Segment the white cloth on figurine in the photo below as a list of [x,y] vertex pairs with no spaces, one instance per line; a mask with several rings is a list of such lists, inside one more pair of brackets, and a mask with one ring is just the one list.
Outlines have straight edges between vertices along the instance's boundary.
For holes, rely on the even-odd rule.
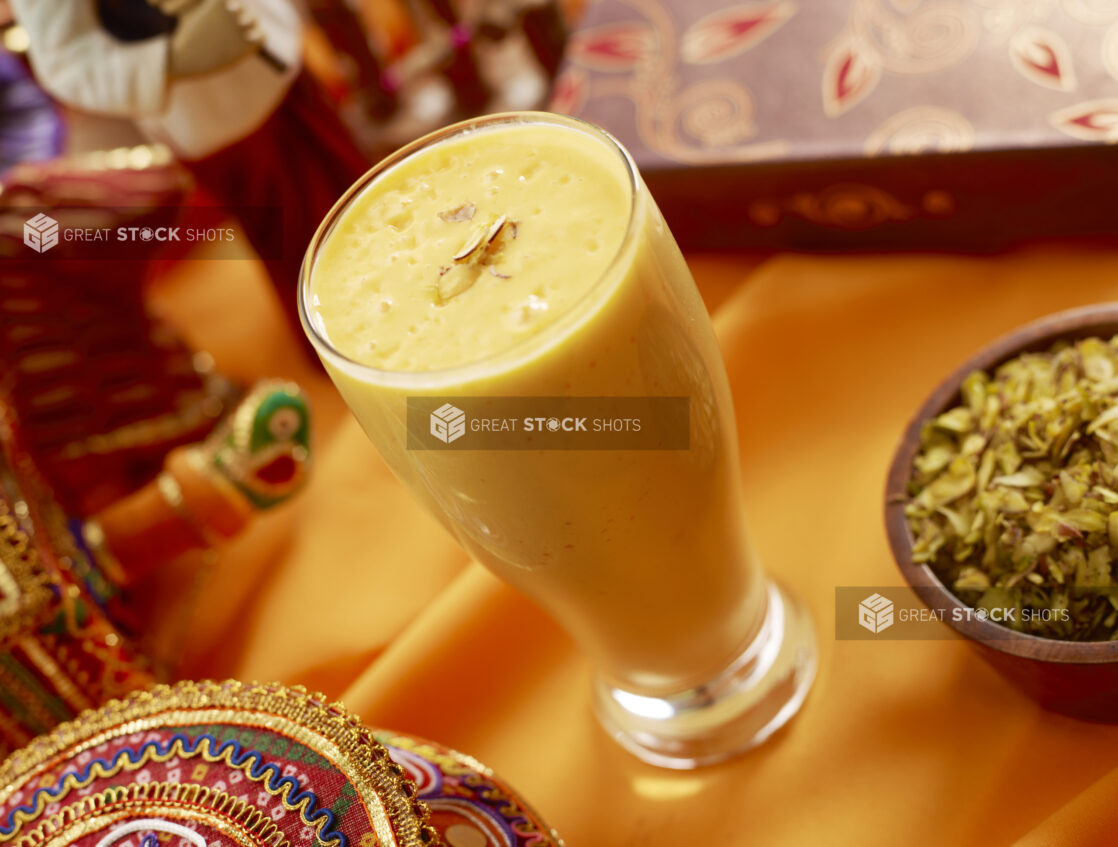
[[181,159],[200,159],[242,139],[261,126],[281,102],[300,68],[304,25],[299,9],[293,0],[242,0],[242,5],[258,22],[267,51],[286,67],[282,72],[254,52],[220,71],[187,79],[168,79],[170,36],[159,36],[136,42],[122,42],[103,30],[93,0],[10,0],[17,19],[29,35],[31,64],[41,85],[58,100],[80,110],[134,119],[148,138],[167,144]]

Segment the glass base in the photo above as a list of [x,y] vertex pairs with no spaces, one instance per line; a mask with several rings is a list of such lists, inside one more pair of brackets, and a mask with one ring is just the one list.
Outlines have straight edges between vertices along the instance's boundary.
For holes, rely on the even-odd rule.
[[595,709],[600,722],[620,744],[643,761],[666,768],[691,769],[720,762],[759,745],[790,720],[800,708],[816,675],[817,655],[814,628],[807,610],[773,581],[768,582],[766,614],[758,635],[723,672],[707,683],[668,697],[645,697],[611,686],[600,680],[596,685]]

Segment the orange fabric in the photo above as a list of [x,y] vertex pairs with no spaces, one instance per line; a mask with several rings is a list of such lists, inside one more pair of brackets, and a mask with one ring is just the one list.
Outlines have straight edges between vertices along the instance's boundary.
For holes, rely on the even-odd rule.
[[759,750],[730,763],[688,774],[645,767],[615,746],[594,723],[589,706],[590,669],[563,633],[532,605],[466,558],[394,481],[321,374],[302,363],[265,283],[250,263],[184,265],[156,291],[159,304],[226,372],[244,377],[284,376],[304,383],[317,403],[317,464],[312,485],[300,500],[263,519],[225,553],[203,587],[191,626],[184,675],[236,675],[306,684],[340,697],[370,722],[430,737],[479,757],[520,789],[572,846],[727,844],[804,845],[873,844],[1091,847],[1114,844],[1118,790],[1118,728],[1088,724],[1044,712],[998,677],[961,640],[835,642],[833,601],[835,585],[902,585],[885,541],[881,497],[887,465],[904,424],[939,379],[978,346],[1024,321],[1063,308],[1118,297],[1118,254],[1036,250],[994,258],[910,255],[883,257],[694,257],[692,265],[715,318],[735,394],[750,528],[764,563],[811,604],[818,625],[821,666],[816,685],[799,718]]

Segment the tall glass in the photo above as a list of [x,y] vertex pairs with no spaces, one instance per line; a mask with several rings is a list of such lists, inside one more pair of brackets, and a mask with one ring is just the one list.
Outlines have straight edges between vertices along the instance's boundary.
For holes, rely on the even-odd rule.
[[[760,743],[795,714],[811,685],[817,660],[810,617],[759,567],[744,525],[736,432],[728,380],[708,316],[682,255],[628,153],[610,135],[583,121],[538,112],[483,117],[446,128],[403,148],[374,167],[335,204],[308,248],[302,271],[299,306],[304,328],[347,404],[395,473],[478,561],[541,604],[567,629],[597,668],[595,710],[607,731],[634,754],[657,765],[684,768],[716,762]],[[315,304],[316,262],[356,199],[405,159],[453,139],[509,124],[530,124],[579,135],[576,141],[606,146],[629,194],[627,232],[607,269],[571,309],[542,330],[494,356],[447,369],[409,372],[377,370],[338,352]],[[408,398],[485,397],[689,397],[689,448],[671,450],[409,450]]]

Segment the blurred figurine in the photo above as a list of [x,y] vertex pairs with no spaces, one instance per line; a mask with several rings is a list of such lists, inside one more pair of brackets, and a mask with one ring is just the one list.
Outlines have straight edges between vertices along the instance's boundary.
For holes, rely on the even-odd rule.
[[300,68],[303,21],[291,0],[51,0],[11,0],[16,17],[29,36],[31,64],[42,86],[63,103],[94,113],[132,118],[153,140],[165,143],[184,160],[202,159],[244,138],[263,124],[282,101]]
[[270,380],[261,382],[245,396],[236,410],[202,443],[176,448],[167,455],[162,473],[150,484],[104,509],[84,524],[85,539],[96,539],[98,549],[118,566],[123,584],[134,584],[159,565],[190,550],[211,548],[241,533],[255,513],[286,501],[305,484],[310,461],[310,416],[308,399],[296,384]]
[[278,233],[270,216],[240,214],[242,227],[267,266],[287,313],[296,323],[295,290],[304,248],[331,205],[369,165],[312,79],[300,70],[305,24],[294,0],[12,0],[16,18],[28,33],[30,64],[43,87],[61,101],[85,111],[130,118],[153,140],[166,144],[193,174],[206,202],[224,207],[236,216],[239,207],[267,207],[282,213],[283,229]]

